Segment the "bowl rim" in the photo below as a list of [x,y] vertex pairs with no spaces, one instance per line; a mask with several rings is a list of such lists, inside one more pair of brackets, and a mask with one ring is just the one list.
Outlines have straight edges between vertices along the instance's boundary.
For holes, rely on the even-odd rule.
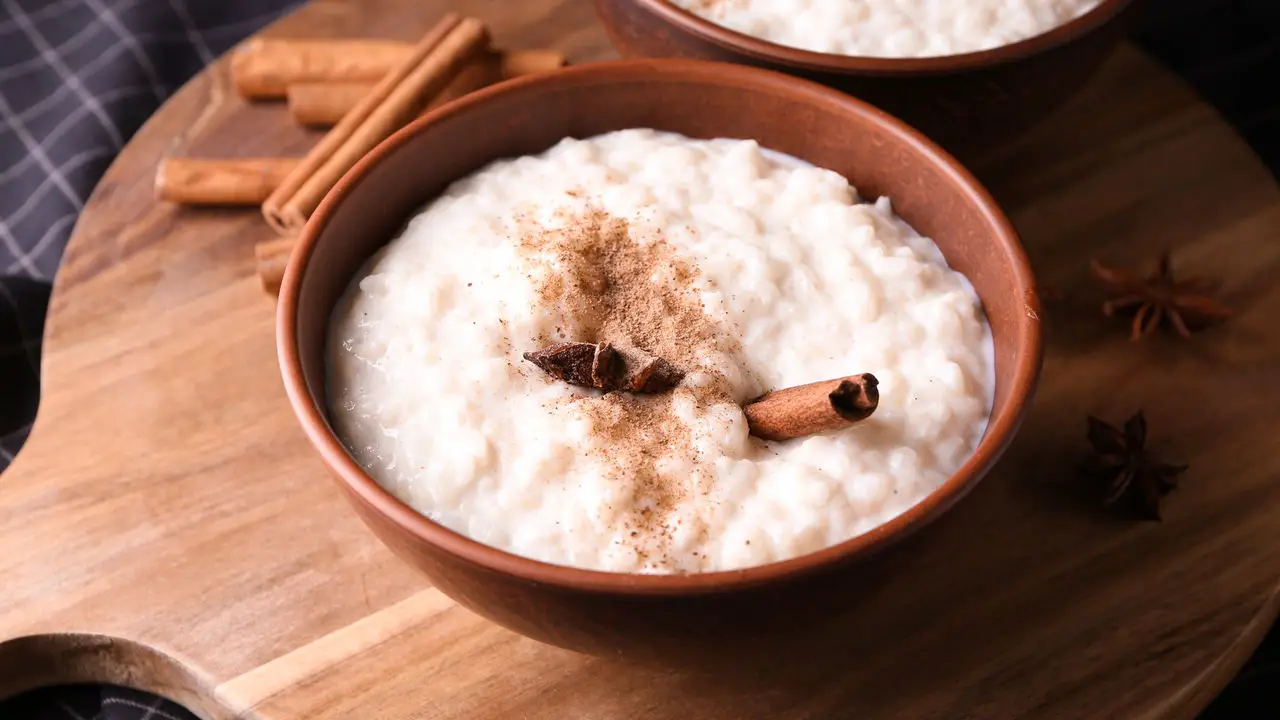
[[[377,146],[346,173],[319,206],[300,234],[283,279],[277,306],[277,337],[278,359],[288,399],[304,431],[331,472],[353,497],[429,546],[491,572],[513,576],[523,581],[589,592],[649,596],[693,595],[737,590],[801,576],[877,552],[931,522],[975,486],[1007,448],[1027,412],[1040,371],[1043,347],[1037,295],[1031,266],[1014,228],[987,190],[960,163],[913,128],[866,103],[821,85],[769,70],[703,60],[635,59],[578,65],[549,74],[519,78],[486,88],[425,114]],[[349,455],[326,419],[327,410],[312,398],[306,386],[298,345],[299,294],[316,242],[349,193],[376,165],[443,119],[463,114],[497,96],[547,89],[615,83],[632,79],[742,87],[786,95],[801,102],[839,106],[844,112],[881,126],[948,174],[995,230],[994,239],[1011,262],[1014,287],[1023,290],[1024,311],[1012,342],[1019,348],[1009,380],[1009,403],[1004,412],[988,419],[988,427],[973,454],[940,486],[894,518],[852,538],[805,555],[746,568],[682,575],[619,573],[557,565],[521,556],[480,542],[428,519],[381,487]]]
[[663,20],[699,38],[751,58],[806,70],[870,76],[910,76],[933,75],[985,68],[1020,60],[1069,43],[1102,27],[1120,15],[1135,0],[1105,0],[1069,22],[1016,42],[984,50],[940,56],[898,58],[894,57],[857,56],[811,51],[780,44],[727,28],[675,5],[668,0],[617,0],[623,2],[633,2]]

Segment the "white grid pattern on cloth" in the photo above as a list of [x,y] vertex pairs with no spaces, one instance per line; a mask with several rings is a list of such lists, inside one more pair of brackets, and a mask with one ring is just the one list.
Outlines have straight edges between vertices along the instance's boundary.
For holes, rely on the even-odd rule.
[[[51,225],[31,249],[30,255],[37,256],[46,251],[50,244],[69,232],[76,215],[66,215]],[[110,155],[96,150],[86,152],[87,159]],[[20,262],[16,261],[3,271],[9,273],[18,272]],[[39,345],[38,339],[34,344]]]
[[66,714],[69,720],[88,720],[75,709],[64,702],[58,700],[59,709]]
[[138,720],[150,720],[155,717],[164,720],[185,720],[160,708],[166,702],[161,698],[157,698],[149,704],[142,703],[123,697],[108,697],[103,700],[103,706],[118,705],[145,712]]
[[115,686],[74,685],[39,689],[9,701],[0,701],[0,717],[17,720],[197,720],[174,702],[141,691]]
[[213,63],[215,55],[201,36],[183,0],[169,0],[169,4],[178,16],[191,43],[198,53],[205,64]]
[[113,9],[102,4],[101,0],[85,0],[86,4],[90,6],[105,25],[109,26],[124,45],[128,47],[139,66],[146,75],[153,93],[158,101],[163,102],[167,96],[167,92],[161,84],[158,72],[135,37],[126,30]]
[[[34,276],[39,276],[39,271],[31,261],[30,254],[19,246],[16,238],[10,229],[7,221],[0,217],[0,238],[10,253],[14,255],[15,259],[10,267],[16,267],[25,271]],[[12,269],[6,272],[13,272]]]
[[[79,32],[52,49],[56,54],[67,55],[77,50],[103,31],[103,26],[96,24],[87,24]],[[22,63],[17,63],[0,68],[0,80],[9,80],[38,70],[43,67],[45,61],[43,55],[37,55]],[[19,30],[24,26],[18,25]]]
[[[162,6],[141,0],[88,0],[48,3],[37,0],[0,0],[0,33],[10,48],[24,41],[30,46],[24,58],[8,58],[0,51],[0,136],[16,137],[22,144],[21,152],[0,146],[0,168],[0,272],[21,272],[27,276],[49,280],[57,263],[48,253],[61,253],[73,217],[81,210],[89,188],[83,177],[96,180],[112,155],[114,146],[136,127],[120,128],[111,115],[115,104],[147,91],[158,100],[169,93],[162,70],[173,75],[173,54],[184,54],[182,78],[210,61],[243,33],[277,17],[292,0],[216,3],[211,0],[170,0]],[[10,84],[47,87],[47,91],[16,109],[3,92]],[[83,134],[93,138],[92,147],[71,153],[58,151]],[[240,6],[210,16],[209,8],[219,4]],[[112,82],[122,71],[135,82],[124,84]],[[60,24],[75,30],[59,34],[47,29]],[[46,196],[56,187],[66,202]],[[172,52],[175,40],[187,45],[181,53]],[[98,130],[84,125],[86,119],[97,120]],[[66,176],[76,170],[75,182]],[[150,58],[160,50],[159,62]],[[86,60],[73,66],[76,56]],[[146,14],[146,24],[136,21]],[[162,13],[162,24],[154,21]]]
[[[26,17],[30,20],[35,21],[57,15],[78,4],[82,0],[58,0],[54,2],[46,3],[43,7],[27,13]],[[18,25],[15,19],[7,18],[0,21],[0,37],[7,33],[18,31]]]
[[[60,189],[72,206],[72,212],[78,212],[83,206],[83,202],[71,186],[59,168],[55,167],[43,147],[34,138],[5,99],[4,94],[0,92],[0,123],[12,131],[21,142],[25,149],[46,174],[48,179]],[[0,215],[0,226],[4,231],[6,245],[11,245],[19,264],[28,269],[32,277],[44,279],[32,263],[30,253],[19,246],[10,226],[10,219],[7,212]],[[0,198],[4,197],[3,188],[0,188]]]
[[123,146],[124,140],[120,130],[109,116],[97,97],[87,91],[80,80],[38,30],[36,26],[18,7],[15,0],[2,0],[5,9],[15,17],[21,29],[34,46],[39,50],[42,59],[57,72],[62,80],[89,109],[109,136],[114,147],[118,149]]
[[[11,131],[14,125],[19,123],[24,126],[36,120],[47,110],[55,108],[70,91],[64,86],[60,86],[44,98],[12,117],[13,122],[0,127],[0,134]],[[75,107],[72,112],[64,116],[52,130],[42,138],[43,144],[50,144],[56,141],[64,132],[77,126],[77,122],[87,109],[83,107]],[[93,78],[98,70],[109,66],[123,51],[119,48],[113,48],[101,54],[82,69],[80,77],[88,79]],[[0,183],[24,170],[28,164],[37,161],[34,155],[28,155],[12,166],[0,172]],[[108,146],[102,148],[114,156],[116,150]],[[124,90],[146,90],[141,85]],[[106,91],[113,94],[119,90]],[[109,101],[110,96],[102,98]]]

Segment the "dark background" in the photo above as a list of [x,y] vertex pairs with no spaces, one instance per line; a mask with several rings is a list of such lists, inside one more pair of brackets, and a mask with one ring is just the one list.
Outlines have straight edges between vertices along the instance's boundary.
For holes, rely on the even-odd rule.
[[[1280,0],[1146,0],[1147,11],[1135,35],[1140,44],[1187,80],[1233,124],[1275,174],[1280,174]],[[22,114],[24,93],[34,92],[32,84],[5,84],[3,78],[18,75],[10,69],[39,55],[39,48],[21,47],[14,19],[19,15],[46,23],[54,10],[64,12],[68,33],[94,22],[111,22],[89,8],[130,6],[130,13],[118,12],[124,27],[111,27],[119,43],[126,32],[138,37],[151,62],[125,56],[116,72],[151,85],[147,100],[129,103],[129,112],[112,117],[115,133],[125,140],[160,102],[208,60],[297,2],[293,0],[0,0],[0,111]],[[41,252],[23,264],[0,252],[0,471],[19,447],[36,408],[40,337],[49,282],[71,227],[54,228],[75,206],[54,209],[64,214],[46,215],[37,234],[23,236],[17,227],[1,226],[19,246],[41,243]],[[46,719],[71,720],[187,720],[192,717],[171,703],[130,689],[94,687],[48,688],[0,703],[0,720]],[[1280,718],[1280,632],[1274,630],[1242,673],[1202,716],[1202,720]],[[22,147],[6,147],[5,127],[0,124],[0,226],[5,222],[5,200],[26,202],[30,199],[17,184],[5,183],[24,156]],[[109,151],[78,167],[72,183],[85,196],[112,159]],[[55,84],[66,80],[54,74],[44,78],[46,96],[60,91]],[[119,149],[114,138],[98,138],[105,147]]]

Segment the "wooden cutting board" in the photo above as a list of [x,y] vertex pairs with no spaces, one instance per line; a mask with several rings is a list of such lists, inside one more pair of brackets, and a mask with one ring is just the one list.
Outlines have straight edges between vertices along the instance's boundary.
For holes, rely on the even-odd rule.
[[[164,155],[298,155],[315,139],[293,128],[279,105],[247,106],[232,96],[225,61],[193,80],[140,131],[101,182],[77,227],[55,286],[44,351],[44,399],[30,440],[0,484],[0,697],[47,682],[117,682],[169,695],[208,718],[840,718],[1189,718],[1237,671],[1276,616],[1280,573],[1280,359],[1280,188],[1228,125],[1173,77],[1133,48],[1124,48],[1083,96],[1034,135],[991,156],[977,168],[1020,227],[1042,279],[1068,296],[1046,305],[1049,340],[1042,388],[1026,426],[998,469],[940,525],[931,528],[871,602],[851,656],[806,658],[801,671],[746,677],[641,669],[538,645],[459,608],[386,552],[349,512],[295,424],[280,384],[274,356],[273,309],[253,274],[252,244],[271,234],[255,212],[178,210],[151,200],[153,170]],[[1124,324],[1101,319],[1086,267],[1091,256],[1121,265],[1150,262],[1162,247],[1176,247],[1177,267],[1220,276],[1239,317],[1188,342],[1165,336],[1131,345]],[[1129,523],[1103,513],[1076,474],[1088,412],[1116,421],[1140,407],[1148,412],[1155,447],[1192,465],[1158,523]],[[557,46],[578,63],[612,55],[587,3],[576,0],[475,1],[452,4],[488,21],[505,47]],[[279,36],[361,35],[412,39],[451,3],[420,0],[316,1],[268,31]]]

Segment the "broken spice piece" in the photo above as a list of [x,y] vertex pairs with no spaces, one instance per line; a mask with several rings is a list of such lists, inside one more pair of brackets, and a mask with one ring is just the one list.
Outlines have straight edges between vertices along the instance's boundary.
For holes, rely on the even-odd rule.
[[619,359],[615,350],[607,343],[564,342],[555,344],[541,350],[523,353],[523,357],[554,378],[575,386],[611,390],[617,386]]
[[595,348],[592,359],[591,370],[591,381],[594,387],[608,390],[617,385],[618,378],[622,376],[623,370],[621,358],[615,349],[607,343],[598,343]]
[[523,357],[553,377],[572,385],[606,391],[625,390],[635,393],[658,394],[674,388],[683,377],[683,373],[662,358],[635,354],[627,359],[609,343],[562,342],[537,351],[524,353]]
[[629,358],[626,363],[626,372],[625,387],[632,392],[637,393],[655,394],[664,392],[677,386],[683,378],[684,373],[662,358],[654,356],[639,358]]
[[827,431],[846,428],[871,416],[879,405],[878,381],[873,374],[865,374],[793,387],[768,393],[744,408],[751,435],[766,440],[787,440]]
[[1145,519],[1161,520],[1159,505],[1163,496],[1176,487],[1176,477],[1188,469],[1189,465],[1164,463],[1146,450],[1147,426],[1144,414],[1140,411],[1126,421],[1123,430],[1089,415],[1087,437],[1093,449],[1086,469],[1089,473],[1106,481],[1103,501],[1105,506],[1114,506],[1125,500],[1132,510]]
[[1153,332],[1166,320],[1180,336],[1188,338],[1192,332],[1232,316],[1232,311],[1212,297],[1218,285],[1215,281],[1198,276],[1175,281],[1171,265],[1171,253],[1166,250],[1159,259],[1156,271],[1145,278],[1130,270],[1109,268],[1094,260],[1090,262],[1093,274],[1108,287],[1113,296],[1101,306],[1106,317],[1133,312],[1133,316],[1130,339],[1135,341]]

